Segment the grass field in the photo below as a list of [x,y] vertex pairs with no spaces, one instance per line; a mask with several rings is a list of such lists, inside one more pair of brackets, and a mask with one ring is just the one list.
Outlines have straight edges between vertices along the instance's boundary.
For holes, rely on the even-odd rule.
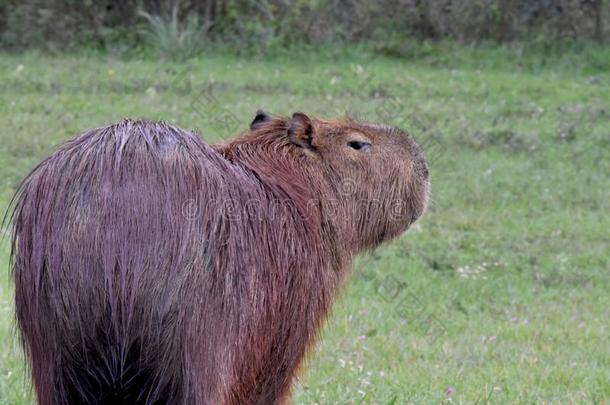
[[[579,66],[551,61],[530,65],[509,54],[478,52],[475,60],[450,62],[429,55],[424,61],[390,59],[355,53],[308,54],[265,60],[244,60],[216,54],[178,64],[154,61],[121,60],[102,55],[47,56],[37,53],[0,56],[0,207],[3,212],[20,179],[59,144],[86,129],[128,117],[164,119],[186,128],[198,128],[205,139],[212,142],[244,130],[258,107],[286,116],[297,110],[324,117],[346,115],[403,126],[423,144],[431,162],[433,202],[426,216],[404,237],[359,260],[352,279],[338,301],[317,348],[295,387],[295,404],[610,404],[610,72],[579,59]],[[8,244],[5,236],[0,249],[0,404],[32,403],[14,324],[11,285],[8,272]]]

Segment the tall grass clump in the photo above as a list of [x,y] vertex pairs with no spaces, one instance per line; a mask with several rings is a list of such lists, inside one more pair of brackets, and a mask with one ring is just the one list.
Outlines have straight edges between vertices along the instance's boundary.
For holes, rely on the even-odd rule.
[[154,15],[142,10],[138,10],[138,15],[145,19],[147,24],[141,31],[145,42],[150,48],[158,53],[161,58],[175,60],[184,60],[192,57],[201,51],[203,42],[203,26],[197,14],[189,14],[183,19],[179,19],[178,7],[175,3],[169,15]]

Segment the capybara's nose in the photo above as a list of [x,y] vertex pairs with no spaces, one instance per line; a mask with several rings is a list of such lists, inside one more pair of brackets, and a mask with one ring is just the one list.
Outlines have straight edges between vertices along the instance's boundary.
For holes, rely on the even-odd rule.
[[425,158],[420,154],[416,157],[415,162],[415,170],[424,180],[428,180],[429,176],[429,172],[427,162]]

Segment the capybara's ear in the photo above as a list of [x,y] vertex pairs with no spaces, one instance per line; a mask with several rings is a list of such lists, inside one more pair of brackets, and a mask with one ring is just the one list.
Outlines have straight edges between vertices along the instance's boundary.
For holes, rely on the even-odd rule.
[[289,122],[288,129],[288,137],[293,144],[306,148],[312,148],[312,141],[313,127],[310,119],[306,114],[299,112],[295,112]]
[[270,121],[271,121],[272,118],[266,113],[263,110],[259,109],[256,111],[256,115],[250,125],[250,130],[255,130],[261,127],[263,123]]

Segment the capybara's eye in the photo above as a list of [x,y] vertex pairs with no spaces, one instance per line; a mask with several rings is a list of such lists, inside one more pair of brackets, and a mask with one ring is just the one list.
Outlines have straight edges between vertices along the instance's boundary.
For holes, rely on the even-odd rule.
[[361,141],[350,141],[349,143],[348,141],[348,146],[356,150],[366,151],[366,150],[370,149],[372,145],[370,143]]

